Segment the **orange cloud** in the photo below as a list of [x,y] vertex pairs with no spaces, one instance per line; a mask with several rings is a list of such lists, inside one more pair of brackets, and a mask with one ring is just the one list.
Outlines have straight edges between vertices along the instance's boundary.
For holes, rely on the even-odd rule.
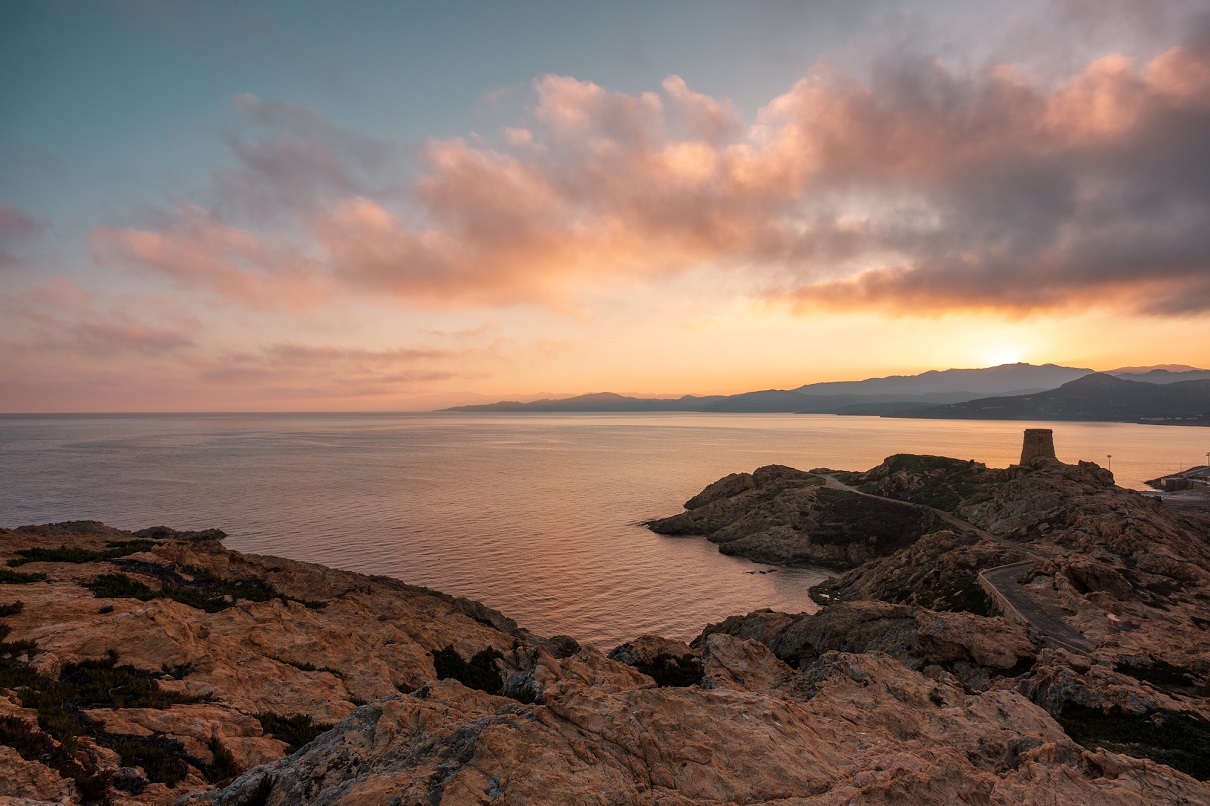
[[172,279],[182,286],[208,289],[228,299],[259,308],[277,307],[300,310],[316,307],[330,299],[331,287],[326,280],[327,268],[292,245],[271,246],[264,237],[217,221],[208,211],[194,205],[185,205],[174,210],[170,227],[157,231],[132,229],[96,228],[91,233],[93,260],[103,266],[134,266]]
[[1059,306],[1104,304],[1165,314],[1210,308],[1210,98],[1210,53],[1194,39],[1146,64],[1108,55],[1056,87],[1008,65],[961,73],[932,58],[904,58],[863,80],[823,66],[768,103],[746,127],[728,103],[693,91],[676,75],[664,80],[660,93],[625,94],[570,77],[543,76],[534,81],[532,114],[492,142],[478,137],[433,140],[421,150],[418,174],[374,188],[362,175],[386,158],[379,145],[338,129],[309,109],[240,99],[248,114],[280,128],[274,140],[233,149],[242,165],[225,187],[263,184],[300,201],[281,236],[225,224],[213,211],[181,207],[165,229],[97,229],[93,247],[99,263],[137,266],[249,305],[315,306],[339,288],[382,294],[418,306],[541,304],[560,306],[610,282],[660,277],[705,267],[745,276],[750,294],[800,307],[877,308],[913,313],[972,307],[1023,312]]

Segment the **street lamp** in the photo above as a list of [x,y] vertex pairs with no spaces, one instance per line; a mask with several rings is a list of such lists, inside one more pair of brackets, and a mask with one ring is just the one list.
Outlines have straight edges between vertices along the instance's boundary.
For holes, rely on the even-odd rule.
[[[1107,469],[1112,473],[1112,455],[1107,455],[1108,467]],[[1210,459],[1210,453],[1208,453],[1208,459]]]

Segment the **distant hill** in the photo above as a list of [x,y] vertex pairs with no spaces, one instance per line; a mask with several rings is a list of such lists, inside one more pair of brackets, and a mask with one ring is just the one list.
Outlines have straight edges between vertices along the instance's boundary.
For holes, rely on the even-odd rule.
[[1210,380],[1210,370],[1192,368],[1174,369],[1167,367],[1158,367],[1154,368],[1136,368],[1125,370],[1117,370],[1106,373],[1119,378],[1156,384],[1166,384],[1194,380]]
[[526,403],[512,401],[451,407],[443,411],[486,412],[619,412],[700,411],[702,406],[721,399],[721,396],[696,396],[688,395],[674,399],[646,399],[605,392],[581,395],[562,399],[544,399]]
[[939,419],[1001,419],[1130,422],[1156,424],[1210,425],[1210,381],[1205,379],[1155,383],[1121,378],[1105,373],[1094,373],[1069,382],[1053,390],[1017,396],[991,397],[950,405],[919,408],[888,415],[901,417]]
[[1172,372],[1199,371],[1206,371],[1189,365],[1179,364],[1157,364],[1153,365],[1122,367],[1115,369],[1103,371],[1107,374],[1118,376],[1125,374],[1141,374],[1155,370],[1166,370]]
[[469,412],[556,412],[687,411],[733,413],[855,413],[876,415],[920,407],[967,401],[992,395],[1033,392],[1054,388],[1067,381],[1091,373],[1090,369],[1062,367],[1051,364],[1040,366],[1018,363],[983,369],[954,369],[928,372],[912,376],[894,376],[854,381],[809,384],[790,390],[771,389],[726,396],[686,396],[678,398],[648,399],[608,393],[597,393],[561,399],[545,399],[526,403],[515,401],[459,406],[445,410]]
[[493,413],[620,412],[812,413],[929,418],[1092,420],[1124,422],[1210,424],[1210,371],[1174,365],[1123,368],[1110,373],[1048,364],[1040,366],[1018,363],[983,369],[955,369],[853,381],[808,384],[791,390],[771,389],[726,396],[695,396],[649,399],[604,392],[559,399],[544,399],[531,402],[508,401],[454,407],[445,411]]
[[943,393],[962,393],[977,396],[1016,394],[1052,389],[1077,378],[1092,373],[1092,369],[1066,367],[1050,364],[1038,366],[1025,363],[1015,363],[980,369],[960,369],[934,370],[911,376],[893,376],[856,381],[815,383],[802,386],[792,391],[807,395],[876,394],[893,396],[895,400],[907,400],[909,396]]

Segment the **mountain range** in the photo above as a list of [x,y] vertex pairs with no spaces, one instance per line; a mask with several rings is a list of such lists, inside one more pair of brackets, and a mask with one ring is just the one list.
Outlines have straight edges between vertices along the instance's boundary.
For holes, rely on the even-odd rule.
[[[938,418],[996,419],[1077,419],[1150,422],[1210,417],[1210,370],[1174,365],[1155,367],[1127,367],[1101,374],[1087,368],[1017,363],[988,368],[934,370],[914,375],[807,384],[791,389],[772,389],[722,396],[685,396],[677,398],[641,398],[606,392],[524,403],[515,401],[453,407],[445,411],[480,412],[706,412],[729,413],[816,413]],[[1119,379],[1124,385],[1111,384]]]
[[1185,425],[1210,425],[1210,379],[1159,382],[1129,379],[1104,373],[1093,373],[1069,382],[1053,390],[1015,396],[991,397],[950,405],[915,408],[891,416],[937,419],[941,418],[1128,422]]

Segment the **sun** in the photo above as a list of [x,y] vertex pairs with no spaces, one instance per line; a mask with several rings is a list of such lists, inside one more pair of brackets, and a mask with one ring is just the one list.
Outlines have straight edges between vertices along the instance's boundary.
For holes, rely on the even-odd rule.
[[1024,352],[1018,345],[997,345],[984,351],[981,356],[986,366],[999,366],[1005,364],[1015,364],[1024,360]]

